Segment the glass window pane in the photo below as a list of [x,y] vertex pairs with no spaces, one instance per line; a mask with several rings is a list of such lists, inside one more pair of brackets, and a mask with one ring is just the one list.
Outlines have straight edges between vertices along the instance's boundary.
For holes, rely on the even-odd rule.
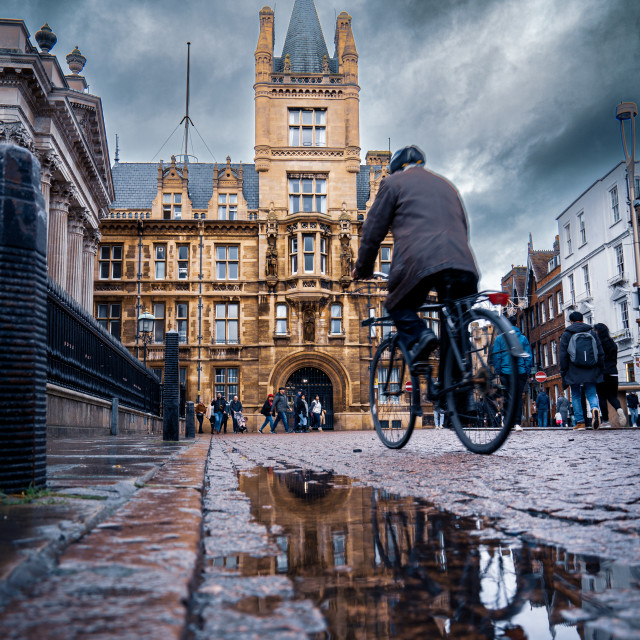
[[317,179],[316,182],[316,189],[315,193],[322,194],[326,193],[326,180],[324,179]]
[[100,258],[104,260],[108,260],[110,257],[110,246],[101,246],[100,249]]
[[238,381],[238,369],[236,368],[231,368],[227,369],[227,381],[230,383],[237,383]]
[[237,280],[238,278],[238,263],[229,263],[228,268],[228,279]]
[[176,310],[177,317],[181,318],[185,318],[187,315],[187,304],[183,303],[178,303],[177,306],[177,312]]
[[305,254],[304,258],[305,272],[312,272],[314,269],[314,255],[312,254]]
[[327,213],[326,200],[326,196],[322,195],[323,196],[316,196],[316,203],[317,211],[321,213]]
[[121,260],[122,258],[122,246],[113,246],[112,249],[112,256],[114,260]]
[[157,246],[156,247],[156,260],[164,260],[165,258],[165,246],[163,245],[159,245]]
[[238,343],[238,320],[228,320],[228,341],[231,343]]
[[383,247],[380,249],[381,255],[381,260],[386,261],[390,261],[391,251],[390,247]]
[[223,204],[227,202],[227,194],[219,194],[219,200],[218,198],[219,203],[223,203]]
[[153,308],[153,314],[156,318],[156,319],[160,318],[164,318],[164,303],[154,303]]
[[313,110],[303,110],[302,113],[302,124],[305,125],[312,125],[313,123]]
[[299,204],[300,197],[298,196],[290,196],[290,213],[295,213],[299,212],[300,209]]
[[313,252],[314,248],[314,236],[310,235],[305,235],[304,237],[303,235],[304,247],[304,251],[307,252]]
[[231,206],[230,204],[229,209],[229,220],[237,220],[237,206]]
[[221,220],[226,220],[226,210],[227,212],[226,206],[219,206],[218,209],[218,219]]
[[188,258],[188,246],[182,245],[183,246],[178,246],[178,259],[181,260],[187,260]]
[[219,260],[224,260],[226,259],[227,251],[227,247],[225,246],[217,246],[216,249],[216,258]]
[[339,319],[333,319],[331,322],[331,332],[335,334],[337,334],[341,333],[341,320]]
[[300,111],[298,110],[290,110],[289,113],[289,123],[292,124],[299,124],[300,122]]
[[327,239],[323,237],[320,239],[321,247],[321,253],[326,253],[327,249]]
[[113,262],[112,265],[112,278],[117,279],[121,278],[122,267],[122,263],[120,262]]
[[340,318],[342,314],[341,313],[342,309],[341,305],[332,305],[331,310],[331,314],[332,318]]
[[182,210],[181,206],[176,205],[175,207],[174,205],[174,218],[177,219],[181,219],[181,210]]
[[229,304],[228,306],[227,317],[230,318],[238,318],[239,316],[239,305],[237,304]]
[[179,204],[181,204],[181,200],[182,194],[178,193],[175,193],[174,196],[174,203]]
[[111,305],[110,306],[110,317],[113,318],[119,318],[120,316],[120,311],[121,309],[119,304],[113,304]]
[[315,115],[315,124],[318,125],[325,125],[326,123],[326,111],[324,110],[316,110]]
[[313,130],[310,128],[303,128],[302,133],[302,146],[311,146],[312,144],[312,134]]
[[291,239],[291,251],[292,253],[296,253],[298,244],[297,243],[297,237],[296,239],[295,237]]
[[238,198],[237,194],[229,194],[229,203],[232,204],[237,204],[238,200]]
[[278,304],[276,307],[276,316],[279,318],[286,318],[287,316],[287,310],[286,305],[282,304]]
[[217,343],[224,343],[226,339],[225,330],[226,326],[226,322],[223,320],[216,320],[216,330],[215,339]]
[[290,193],[294,194],[300,192],[300,181],[297,179],[290,179],[289,182],[289,189]]
[[312,212],[313,210],[313,203],[314,197],[312,196],[303,196],[303,211],[306,212]]
[[302,189],[303,193],[308,194],[312,194],[313,192],[313,179],[303,179],[302,182]]
[[164,279],[165,277],[165,263],[163,262],[156,262],[155,265],[155,275],[156,279]]
[[217,264],[216,262],[217,267],[216,271],[217,277],[217,279],[226,279],[226,263],[224,262],[218,262]]
[[163,203],[171,203],[171,194],[169,193],[163,193]]
[[107,318],[108,316],[108,305],[106,304],[99,304],[97,307],[97,317],[100,318]]
[[228,247],[228,256],[229,260],[233,261],[237,261],[238,259],[238,254],[239,248],[236,246],[232,246]]
[[226,370],[223,368],[216,368],[215,378],[215,382],[218,383],[224,383],[226,379]]
[[276,333],[281,334],[285,334],[286,332],[286,320],[284,319],[278,319],[276,325]]
[[226,313],[226,308],[225,304],[220,303],[215,305],[215,310],[216,318],[224,318]]
[[323,127],[317,127],[315,131],[315,146],[323,147],[326,146],[326,129]]
[[100,265],[100,276],[98,276],[102,279],[108,279],[109,277],[109,271],[110,263],[108,262],[101,262]]
[[289,130],[289,146],[299,146],[300,144],[299,128],[295,127],[291,127]]

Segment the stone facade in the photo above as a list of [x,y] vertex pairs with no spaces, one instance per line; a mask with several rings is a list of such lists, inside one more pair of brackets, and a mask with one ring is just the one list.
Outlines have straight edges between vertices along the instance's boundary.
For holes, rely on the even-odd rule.
[[[95,267],[95,315],[142,359],[144,348],[135,320],[146,309],[155,315],[155,329],[146,352],[147,364],[161,373],[164,333],[176,328],[180,336],[180,374],[186,385],[188,399],[210,401],[217,390],[239,395],[253,431],[263,418],[256,414],[268,394],[285,385],[292,396],[295,387],[320,396],[327,411],[327,426],[342,430],[370,426],[368,399],[369,364],[376,339],[360,326],[361,319],[350,291],[351,271],[358,248],[360,226],[387,168],[389,152],[369,152],[366,165],[360,165],[358,60],[349,14],[340,13],[336,19],[336,53],[329,58],[312,0],[296,0],[282,57],[274,57],[274,13],[268,6],[259,11],[260,31],[255,56],[255,159],[252,165],[234,164],[228,156],[225,164],[186,163],[184,157],[157,164],[116,163],[112,169],[116,196],[100,229],[102,236]],[[388,268],[392,252],[392,240],[385,240],[380,269]],[[373,295],[370,305],[382,311],[382,297]]]
[[31,44],[29,31],[21,20],[0,19],[0,141],[12,143],[27,148],[38,156],[41,166],[41,185],[48,214],[48,275],[89,311],[93,308],[93,264],[99,238],[99,219],[105,216],[114,197],[101,102],[99,98],[88,93],[85,78],[79,74],[86,61],[77,48],[66,57],[72,73],[65,75],[51,50],[57,39],[47,24],[34,36],[40,47],[40,52]]

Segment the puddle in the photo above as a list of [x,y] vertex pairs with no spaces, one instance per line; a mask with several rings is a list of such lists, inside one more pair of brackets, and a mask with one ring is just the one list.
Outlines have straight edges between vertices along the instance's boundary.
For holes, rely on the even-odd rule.
[[[277,466],[257,469],[239,476],[239,489],[250,498],[253,518],[268,528],[278,553],[263,559],[243,554],[213,559],[214,564],[246,576],[286,575],[293,580],[297,599],[310,599],[326,618],[327,631],[308,635],[312,639],[389,638],[464,638],[469,640],[493,638],[579,640],[608,640],[614,638],[640,637],[640,570],[604,559],[569,554],[561,548],[531,545],[499,534],[487,519],[460,518],[438,510],[421,500],[401,497],[355,483],[346,477]],[[263,617],[277,605],[278,599],[248,598],[239,605],[244,613]]]

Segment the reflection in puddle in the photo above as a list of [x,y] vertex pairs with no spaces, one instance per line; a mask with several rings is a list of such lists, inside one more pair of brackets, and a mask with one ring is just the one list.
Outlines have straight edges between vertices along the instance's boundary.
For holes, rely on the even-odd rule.
[[[351,483],[350,478],[278,467],[257,469],[239,478],[240,489],[251,499],[253,517],[269,529],[278,552],[273,557],[255,558],[244,555],[213,559],[215,565],[232,569],[246,576],[285,574],[293,579],[297,597],[313,601],[326,618],[328,631],[311,637],[318,639],[381,638],[503,638],[607,640],[616,637],[608,620],[625,605],[608,598],[610,608],[600,604],[597,593],[632,588],[637,603],[637,576],[630,567],[601,559],[570,554],[558,548],[531,546],[491,531],[489,520],[461,518],[442,512],[417,499],[397,497],[383,491]],[[255,597],[242,602],[243,612],[264,616],[278,603]],[[597,629],[584,623],[603,617]]]

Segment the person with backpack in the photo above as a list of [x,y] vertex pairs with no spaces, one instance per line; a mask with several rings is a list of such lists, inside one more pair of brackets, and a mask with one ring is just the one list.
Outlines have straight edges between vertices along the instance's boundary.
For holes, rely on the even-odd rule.
[[604,358],[604,351],[599,338],[591,326],[583,322],[583,315],[578,311],[573,311],[569,316],[570,324],[561,336],[559,352],[559,358],[563,387],[570,387],[575,418],[575,424],[574,429],[585,429],[585,418],[581,402],[581,398],[583,390],[591,410],[592,429],[598,429],[600,425],[600,411],[598,398],[595,385],[603,380]]
[[[516,407],[514,423],[514,431],[522,431],[522,416],[523,394],[525,386],[530,376],[532,363],[532,353],[528,339],[524,336],[517,325],[517,317],[514,315],[508,318],[513,327],[522,349],[522,352],[528,354],[528,357],[517,357],[516,399]],[[493,365],[496,372],[500,377],[502,384],[506,386],[508,383],[508,378],[511,373],[511,362],[510,353],[505,343],[503,335],[501,333],[496,339],[493,348]]]
[[613,407],[618,416],[620,427],[625,427],[627,423],[625,414],[618,398],[618,380],[617,357],[618,350],[614,341],[611,337],[607,325],[600,323],[594,324],[594,329],[600,339],[604,353],[604,362],[603,381],[596,386],[601,412],[602,426],[609,426],[609,404]]
[[542,389],[538,394],[536,398],[537,415],[538,421],[538,427],[545,428],[549,426],[549,422],[550,400],[548,394]]

